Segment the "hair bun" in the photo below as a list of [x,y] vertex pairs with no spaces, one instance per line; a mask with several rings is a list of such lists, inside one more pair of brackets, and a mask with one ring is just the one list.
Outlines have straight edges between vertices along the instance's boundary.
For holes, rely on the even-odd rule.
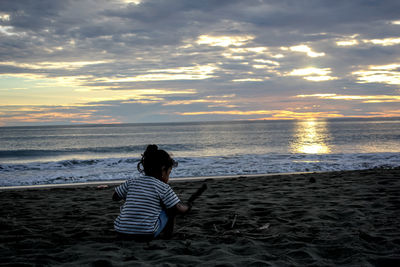
[[146,149],[145,154],[151,154],[157,151],[158,150],[158,146],[153,144],[152,145],[148,145]]

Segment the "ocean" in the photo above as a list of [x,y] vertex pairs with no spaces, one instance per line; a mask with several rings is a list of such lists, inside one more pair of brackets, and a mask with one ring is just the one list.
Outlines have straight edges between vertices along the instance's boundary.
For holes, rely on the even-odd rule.
[[325,171],[356,170],[374,168],[392,168],[400,165],[400,119],[329,119],[331,120],[254,121],[210,122],[139,124],[87,125],[57,126],[0,127],[0,186],[10,186],[70,183],[111,180],[123,180],[138,174],[136,167],[141,154],[148,144],[156,144],[170,153],[180,164],[171,174],[171,178],[240,175],[276,173]]

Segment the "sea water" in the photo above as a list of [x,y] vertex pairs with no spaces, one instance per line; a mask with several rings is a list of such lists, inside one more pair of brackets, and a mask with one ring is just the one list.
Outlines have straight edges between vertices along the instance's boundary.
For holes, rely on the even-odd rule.
[[204,122],[192,123],[127,124],[105,125],[41,126],[27,127],[0,127],[0,186],[50,184],[111,180],[123,180],[139,174],[136,167],[141,155],[148,144],[155,144],[171,153],[180,164],[171,174],[170,178],[237,175],[315,171],[355,170],[373,168],[392,168],[400,165],[400,119],[354,119],[336,120]]

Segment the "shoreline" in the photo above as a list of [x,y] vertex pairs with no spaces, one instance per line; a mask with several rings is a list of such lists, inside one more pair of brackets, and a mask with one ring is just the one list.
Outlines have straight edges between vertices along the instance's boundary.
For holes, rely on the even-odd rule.
[[[232,179],[245,178],[259,178],[266,177],[294,175],[309,174],[325,174],[334,173],[353,172],[364,171],[387,170],[393,170],[400,169],[400,166],[397,167],[389,168],[361,169],[349,170],[322,171],[317,171],[295,172],[274,173],[254,174],[233,175],[221,176],[208,176],[186,177],[179,177],[177,178],[171,177],[169,183],[174,183],[195,181],[216,180]],[[108,185],[119,185],[127,180],[101,180],[99,181],[80,182],[72,183],[48,184],[28,185],[6,186],[0,186],[0,191],[15,190],[38,189],[64,188],[83,187],[97,186]]]
[[[298,172],[276,173],[254,174],[233,175],[223,176],[207,176],[189,177],[185,177],[177,178],[171,177],[169,183],[174,183],[194,181],[216,180],[246,178],[256,178],[269,177],[283,175],[297,175],[302,174],[323,173],[342,172],[363,171],[361,170],[345,170],[341,171],[320,171]],[[127,180],[105,180],[103,181],[98,181],[82,182],[72,183],[50,184],[28,185],[6,186],[0,187],[0,191],[13,190],[38,189],[64,188],[79,187],[93,186],[112,185],[119,185]]]

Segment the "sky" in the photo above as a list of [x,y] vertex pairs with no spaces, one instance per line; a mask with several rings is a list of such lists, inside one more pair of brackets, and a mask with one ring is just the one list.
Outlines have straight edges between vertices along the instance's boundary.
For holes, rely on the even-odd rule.
[[310,119],[357,117],[400,117],[400,1],[346,0],[329,1],[307,0],[280,0],[275,1],[253,0],[240,1],[230,0],[206,0],[202,1],[178,0],[30,0],[0,0],[0,126],[11,126],[92,123],[127,123],[250,120]]

